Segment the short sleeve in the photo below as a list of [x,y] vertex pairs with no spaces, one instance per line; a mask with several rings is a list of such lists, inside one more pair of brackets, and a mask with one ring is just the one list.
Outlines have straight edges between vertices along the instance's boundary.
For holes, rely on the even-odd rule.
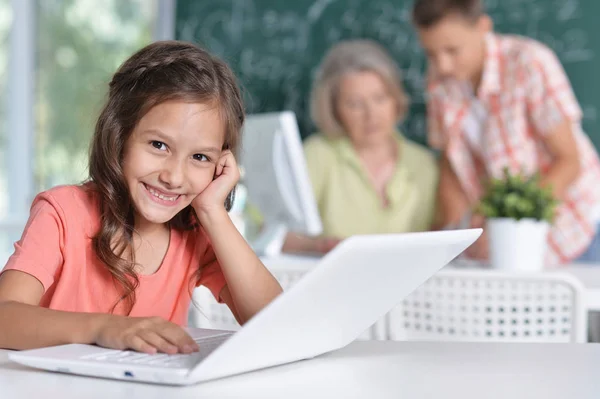
[[582,112],[565,72],[556,55],[550,49],[542,48],[536,52],[536,59],[525,64],[527,81],[526,86],[527,105],[530,118],[538,134],[544,135],[552,132],[552,129],[566,118],[574,122],[579,122],[582,117]]
[[309,177],[312,185],[314,195],[318,204],[322,196],[327,179],[327,173],[332,157],[331,151],[328,148],[328,144],[322,136],[318,135],[315,135],[305,140],[304,146],[304,150]]
[[49,201],[42,196],[38,196],[34,201],[31,208],[29,219],[24,229],[21,239],[16,243],[14,252],[9,259],[3,271],[10,270],[18,270],[31,275],[39,280],[46,291],[51,287],[60,274],[63,262],[64,232],[64,226],[63,219],[59,216],[62,212]]
[[217,301],[222,303],[222,299],[220,297],[221,290],[226,286],[226,281],[211,244],[208,244],[204,253],[200,259],[200,263],[201,271],[199,281],[197,282],[197,286],[203,286],[210,290],[210,291],[217,300]]

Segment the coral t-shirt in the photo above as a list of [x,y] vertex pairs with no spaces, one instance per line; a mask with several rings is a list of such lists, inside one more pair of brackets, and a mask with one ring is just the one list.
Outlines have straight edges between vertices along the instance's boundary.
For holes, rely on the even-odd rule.
[[[62,311],[109,313],[118,300],[121,291],[104,263],[96,256],[92,243],[92,238],[100,227],[98,193],[87,184],[82,186],[60,186],[41,193],[33,201],[30,217],[20,240],[15,245],[15,250],[3,270],[18,270],[32,275],[42,283],[45,292],[39,306]],[[209,241],[202,229],[182,231],[171,228],[168,250],[158,270],[153,275],[139,275],[139,285],[136,291],[136,301],[129,315],[139,317],[158,316],[181,325],[187,324],[187,314],[191,300],[190,293],[196,282],[193,278],[196,271],[201,267],[202,271],[198,285],[205,285],[217,299],[226,282]],[[121,301],[114,311],[115,314],[125,314],[126,301]]]

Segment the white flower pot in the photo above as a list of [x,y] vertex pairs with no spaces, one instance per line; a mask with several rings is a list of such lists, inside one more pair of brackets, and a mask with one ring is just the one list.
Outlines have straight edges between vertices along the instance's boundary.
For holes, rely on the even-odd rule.
[[549,227],[549,223],[532,219],[523,219],[519,221],[508,218],[499,218],[495,219],[488,219],[486,223],[490,249],[490,258],[492,268],[512,271],[531,272],[539,271],[543,269],[546,254],[547,238]]

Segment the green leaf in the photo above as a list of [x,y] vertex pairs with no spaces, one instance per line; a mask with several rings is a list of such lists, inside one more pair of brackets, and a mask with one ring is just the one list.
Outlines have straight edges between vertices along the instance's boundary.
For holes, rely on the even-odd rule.
[[507,217],[519,220],[525,218],[551,222],[553,220],[558,202],[553,196],[552,187],[541,187],[541,180],[539,172],[529,177],[522,173],[516,174],[511,174],[509,168],[503,168],[503,178],[492,178],[484,185],[485,191],[475,211],[489,218]]

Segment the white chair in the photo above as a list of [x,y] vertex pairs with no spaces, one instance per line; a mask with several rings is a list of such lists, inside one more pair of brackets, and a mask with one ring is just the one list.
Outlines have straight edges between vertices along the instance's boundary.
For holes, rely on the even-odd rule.
[[[227,305],[218,303],[209,291],[203,287],[198,287],[193,294],[193,302],[189,314],[189,324],[194,327],[233,330],[238,330],[240,327]],[[285,291],[296,283],[312,267],[318,267],[317,261],[311,262],[287,262],[271,262],[266,265],[269,269]],[[380,340],[387,339],[386,322],[384,317],[359,337],[359,339],[364,340]]]
[[517,274],[486,270],[472,271],[444,269],[435,275],[415,291],[388,314],[388,337],[393,340],[491,341],[502,342],[586,342],[587,317],[582,299],[583,288],[580,282],[571,276],[562,273],[534,274]]
[[[200,287],[194,290],[192,304],[190,308],[190,325],[201,328],[208,328],[230,330],[238,330],[240,326],[226,304],[218,303],[209,290],[204,287]],[[286,266],[286,267],[270,269],[270,271],[278,281],[283,289],[287,289],[303,276],[307,272],[302,268]]]

